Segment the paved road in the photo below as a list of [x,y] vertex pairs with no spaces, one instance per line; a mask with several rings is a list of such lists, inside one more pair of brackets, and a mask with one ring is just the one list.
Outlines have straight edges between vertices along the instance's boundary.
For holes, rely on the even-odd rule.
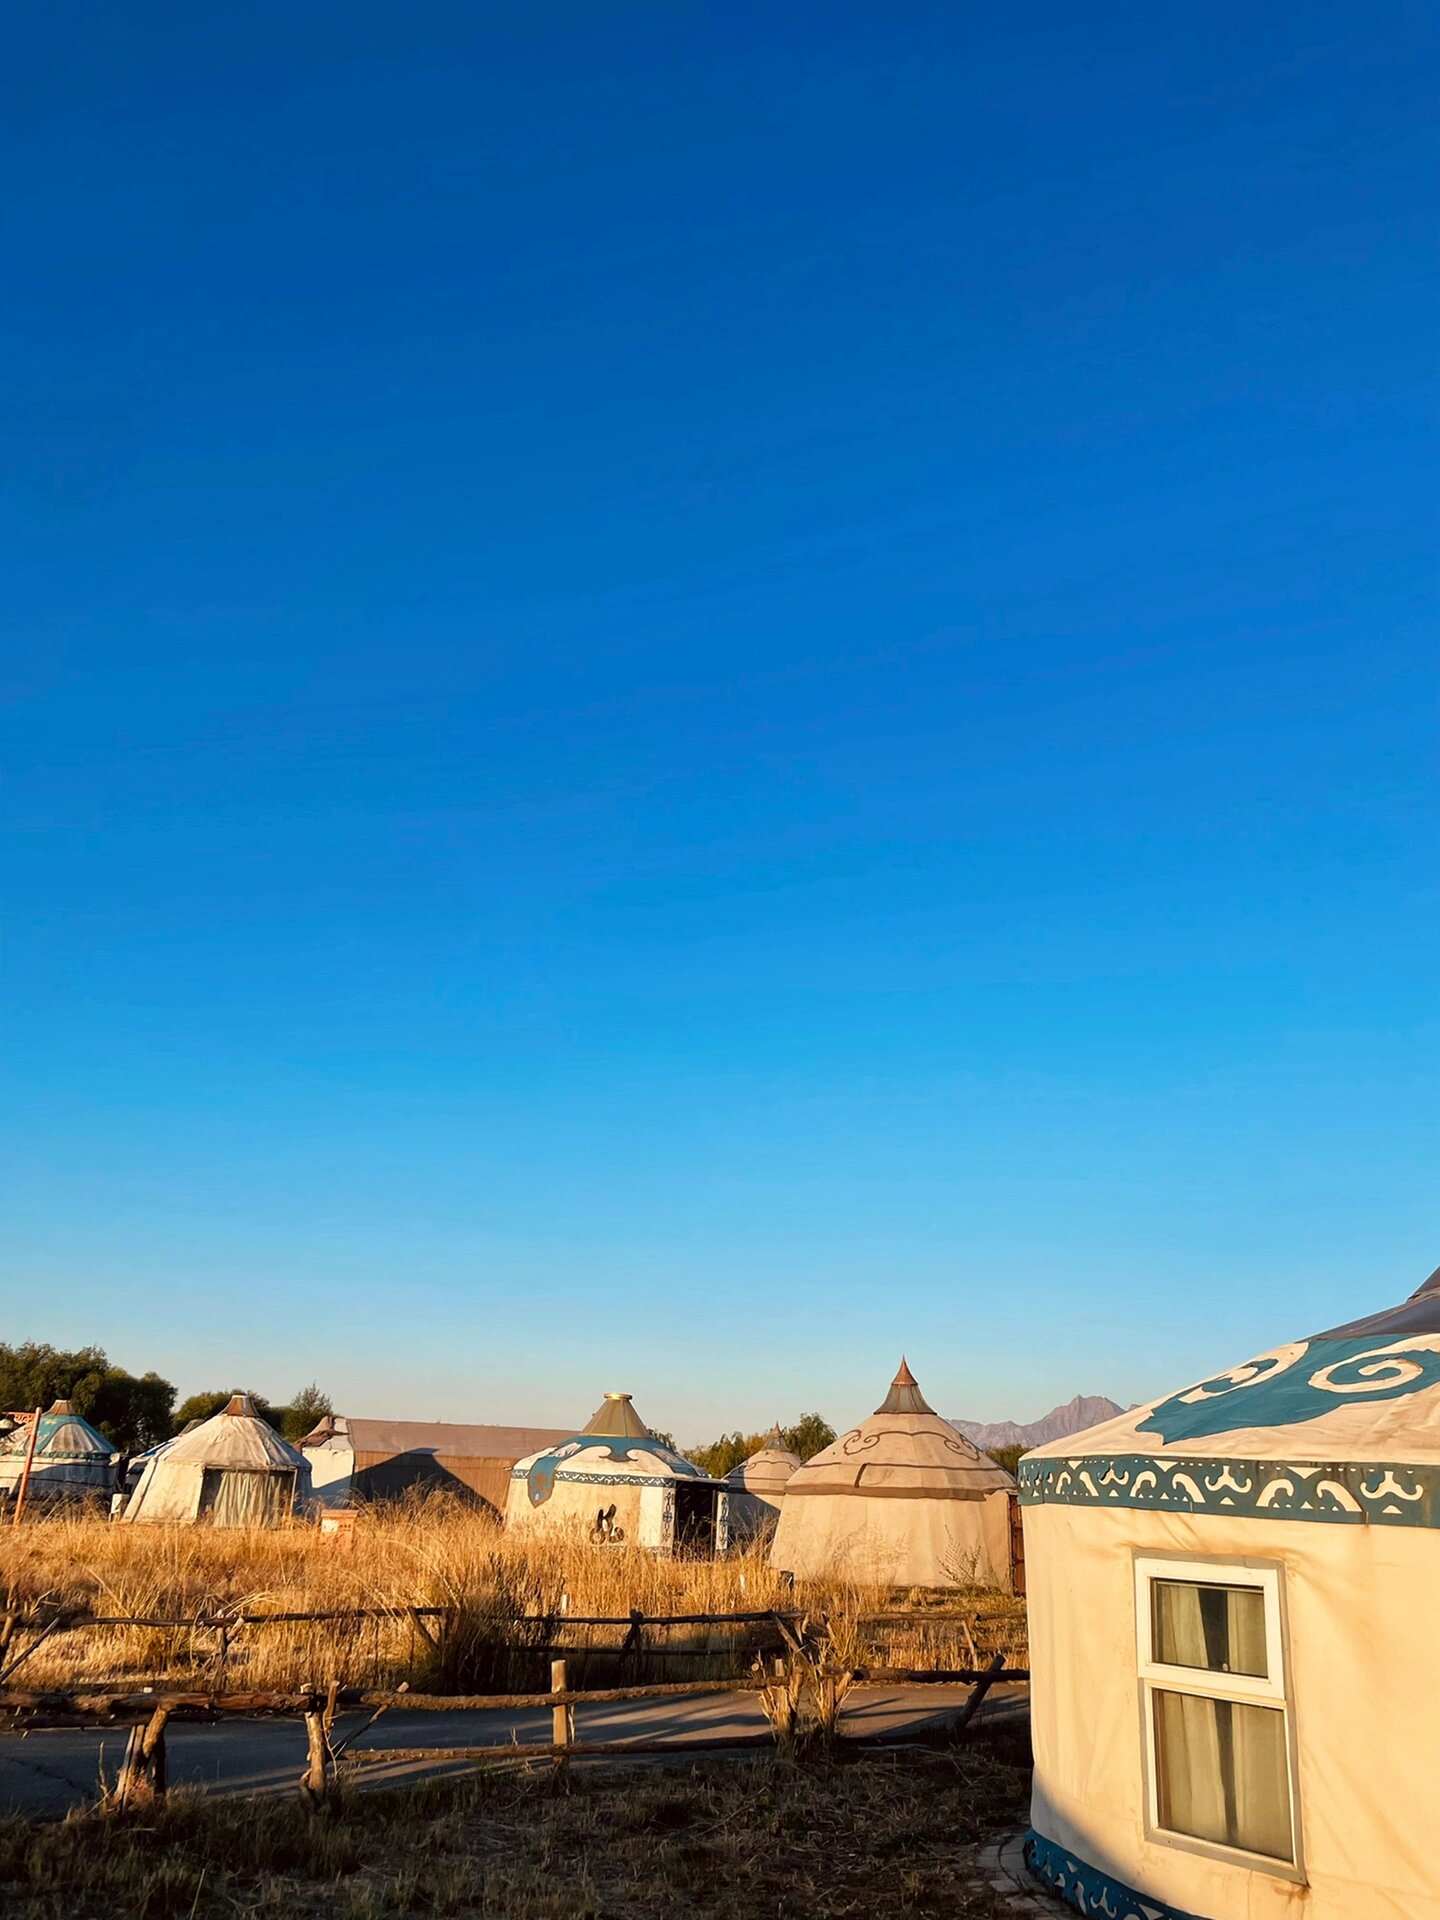
[[[194,1785],[223,1794],[294,1793],[305,1759],[305,1735],[302,1721],[258,1718],[203,1724],[172,1722],[166,1733],[170,1785]],[[113,1726],[0,1733],[0,1811],[50,1815],[95,1802],[103,1774],[112,1779],[123,1755],[129,1729]],[[724,1693],[577,1708],[577,1737],[584,1741],[667,1739],[699,1753],[714,1739],[766,1730],[764,1716],[753,1695]],[[368,1749],[548,1743],[550,1711],[388,1712],[356,1743]],[[842,1732],[850,1737],[879,1736],[901,1740],[936,1729],[953,1720],[970,1695],[967,1686],[917,1686],[855,1689],[842,1714]],[[368,1783],[392,1783],[464,1771],[465,1761],[367,1763],[361,1776]],[[1022,1711],[1026,1692],[1022,1685],[996,1688],[981,1711],[987,1717]],[[363,1712],[337,1717],[337,1741],[365,1722]]]

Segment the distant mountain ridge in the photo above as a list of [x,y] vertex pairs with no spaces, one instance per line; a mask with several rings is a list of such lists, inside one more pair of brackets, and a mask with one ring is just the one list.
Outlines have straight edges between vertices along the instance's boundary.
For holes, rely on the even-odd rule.
[[950,1422],[982,1449],[1010,1446],[1033,1447],[1080,1432],[1117,1416],[1126,1410],[1108,1397],[1078,1395],[1064,1405],[1057,1407],[1040,1419],[1027,1424],[1006,1420],[989,1423],[954,1417]]

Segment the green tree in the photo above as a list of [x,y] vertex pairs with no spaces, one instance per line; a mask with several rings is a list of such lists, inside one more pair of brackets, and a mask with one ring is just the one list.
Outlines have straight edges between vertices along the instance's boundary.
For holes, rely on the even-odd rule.
[[134,1452],[169,1436],[170,1410],[176,1393],[173,1386],[152,1371],[139,1379],[111,1363],[103,1350],[93,1346],[71,1351],[58,1350],[47,1344],[30,1342],[16,1346],[0,1345],[0,1410],[17,1411],[45,1410],[58,1399],[68,1400],[77,1413],[93,1423],[121,1452]]
[[1013,1475],[1016,1473],[1019,1459],[1026,1449],[1022,1444],[1012,1444],[988,1449],[989,1457]]
[[204,1391],[190,1395],[174,1413],[174,1427],[177,1432],[193,1420],[205,1420],[220,1412],[234,1395],[247,1392],[258,1416],[265,1420],[278,1431],[281,1424],[281,1414],[256,1392],[238,1388]]
[[805,1462],[834,1442],[837,1436],[832,1426],[818,1412],[810,1412],[802,1415],[798,1422],[784,1431],[784,1443]]
[[286,1407],[279,1410],[282,1435],[292,1442],[301,1439],[325,1417],[334,1413],[330,1397],[321,1390],[315,1381],[300,1391]]

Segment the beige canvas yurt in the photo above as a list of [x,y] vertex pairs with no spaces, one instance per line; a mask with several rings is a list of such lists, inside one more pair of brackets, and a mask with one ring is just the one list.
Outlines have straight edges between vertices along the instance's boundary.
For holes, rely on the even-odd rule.
[[[115,1486],[120,1455],[102,1433],[74,1411],[69,1400],[58,1399],[41,1416],[25,1499],[37,1506],[77,1502],[106,1503]],[[9,1430],[0,1441],[0,1500],[13,1501],[24,1473],[34,1413],[8,1415]]]
[[273,1525],[289,1518],[306,1499],[309,1489],[309,1468],[305,1458],[259,1415],[248,1395],[236,1394],[221,1411],[166,1444],[148,1460],[123,1515],[128,1522],[194,1522],[220,1527]]
[[1019,1463],[1029,1597],[1035,1773],[1028,1855],[1033,1873],[1083,1914],[1140,1920],[1440,1920],[1440,1638],[1434,1623],[1440,1580],[1440,1270],[1408,1302],[1313,1337],[1290,1341],[1217,1376],[1028,1455]]
[[506,1507],[506,1525],[517,1528],[561,1528],[596,1542],[627,1540],[661,1553],[712,1554],[724,1545],[728,1528],[728,1490],[651,1434],[626,1393],[609,1391],[584,1431],[520,1460],[512,1469]]
[[729,1490],[729,1536],[731,1543],[744,1543],[772,1531],[777,1523],[788,1483],[802,1463],[798,1455],[787,1447],[778,1424],[774,1426],[762,1446],[726,1474],[725,1483]]
[[951,1587],[976,1583],[1011,1587],[1010,1508],[1014,1479],[929,1406],[903,1358],[889,1393],[875,1413],[798,1469],[788,1481],[770,1555],[772,1565],[802,1578],[843,1576],[893,1586]]

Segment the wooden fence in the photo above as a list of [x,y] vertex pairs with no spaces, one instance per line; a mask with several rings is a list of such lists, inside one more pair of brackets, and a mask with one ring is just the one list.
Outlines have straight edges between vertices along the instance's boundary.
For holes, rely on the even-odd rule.
[[[564,1764],[573,1757],[675,1752],[683,1743],[671,1740],[583,1741],[575,1736],[576,1707],[719,1695],[756,1694],[769,1722],[768,1731],[707,1737],[704,1748],[788,1748],[834,1740],[845,1695],[854,1684],[965,1683],[972,1689],[952,1731],[961,1738],[996,1681],[1028,1682],[1028,1669],[1006,1667],[1003,1653],[985,1665],[939,1670],[887,1666],[841,1667],[830,1658],[827,1639],[808,1632],[805,1615],[762,1611],[734,1614],[566,1618],[566,1625],[624,1627],[637,1637],[647,1627],[766,1624],[779,1636],[787,1651],[768,1675],[758,1671],[744,1678],[583,1689],[568,1685],[565,1659],[552,1662],[550,1691],[436,1695],[397,1689],[330,1687],[291,1692],[175,1688],[126,1682],[59,1689],[18,1689],[12,1677],[33,1651],[56,1632],[121,1626],[190,1627],[256,1626],[276,1621],[351,1619],[360,1613],[444,1615],[444,1608],[401,1608],[322,1613],[232,1613],[175,1620],[132,1616],[11,1614],[0,1625],[0,1659],[27,1627],[36,1637],[0,1671],[0,1715],[26,1724],[129,1723],[133,1729],[110,1805],[127,1808],[166,1790],[166,1728],[172,1719],[219,1719],[259,1715],[304,1717],[308,1754],[299,1789],[307,1805],[318,1808],[332,1803],[341,1765],[452,1760],[480,1763],[506,1758]],[[551,1709],[551,1741],[460,1747],[360,1748],[354,1742],[392,1708],[431,1713]],[[364,1725],[341,1741],[333,1733],[340,1709],[368,1711]],[[912,1616],[934,1621],[934,1611]]]

